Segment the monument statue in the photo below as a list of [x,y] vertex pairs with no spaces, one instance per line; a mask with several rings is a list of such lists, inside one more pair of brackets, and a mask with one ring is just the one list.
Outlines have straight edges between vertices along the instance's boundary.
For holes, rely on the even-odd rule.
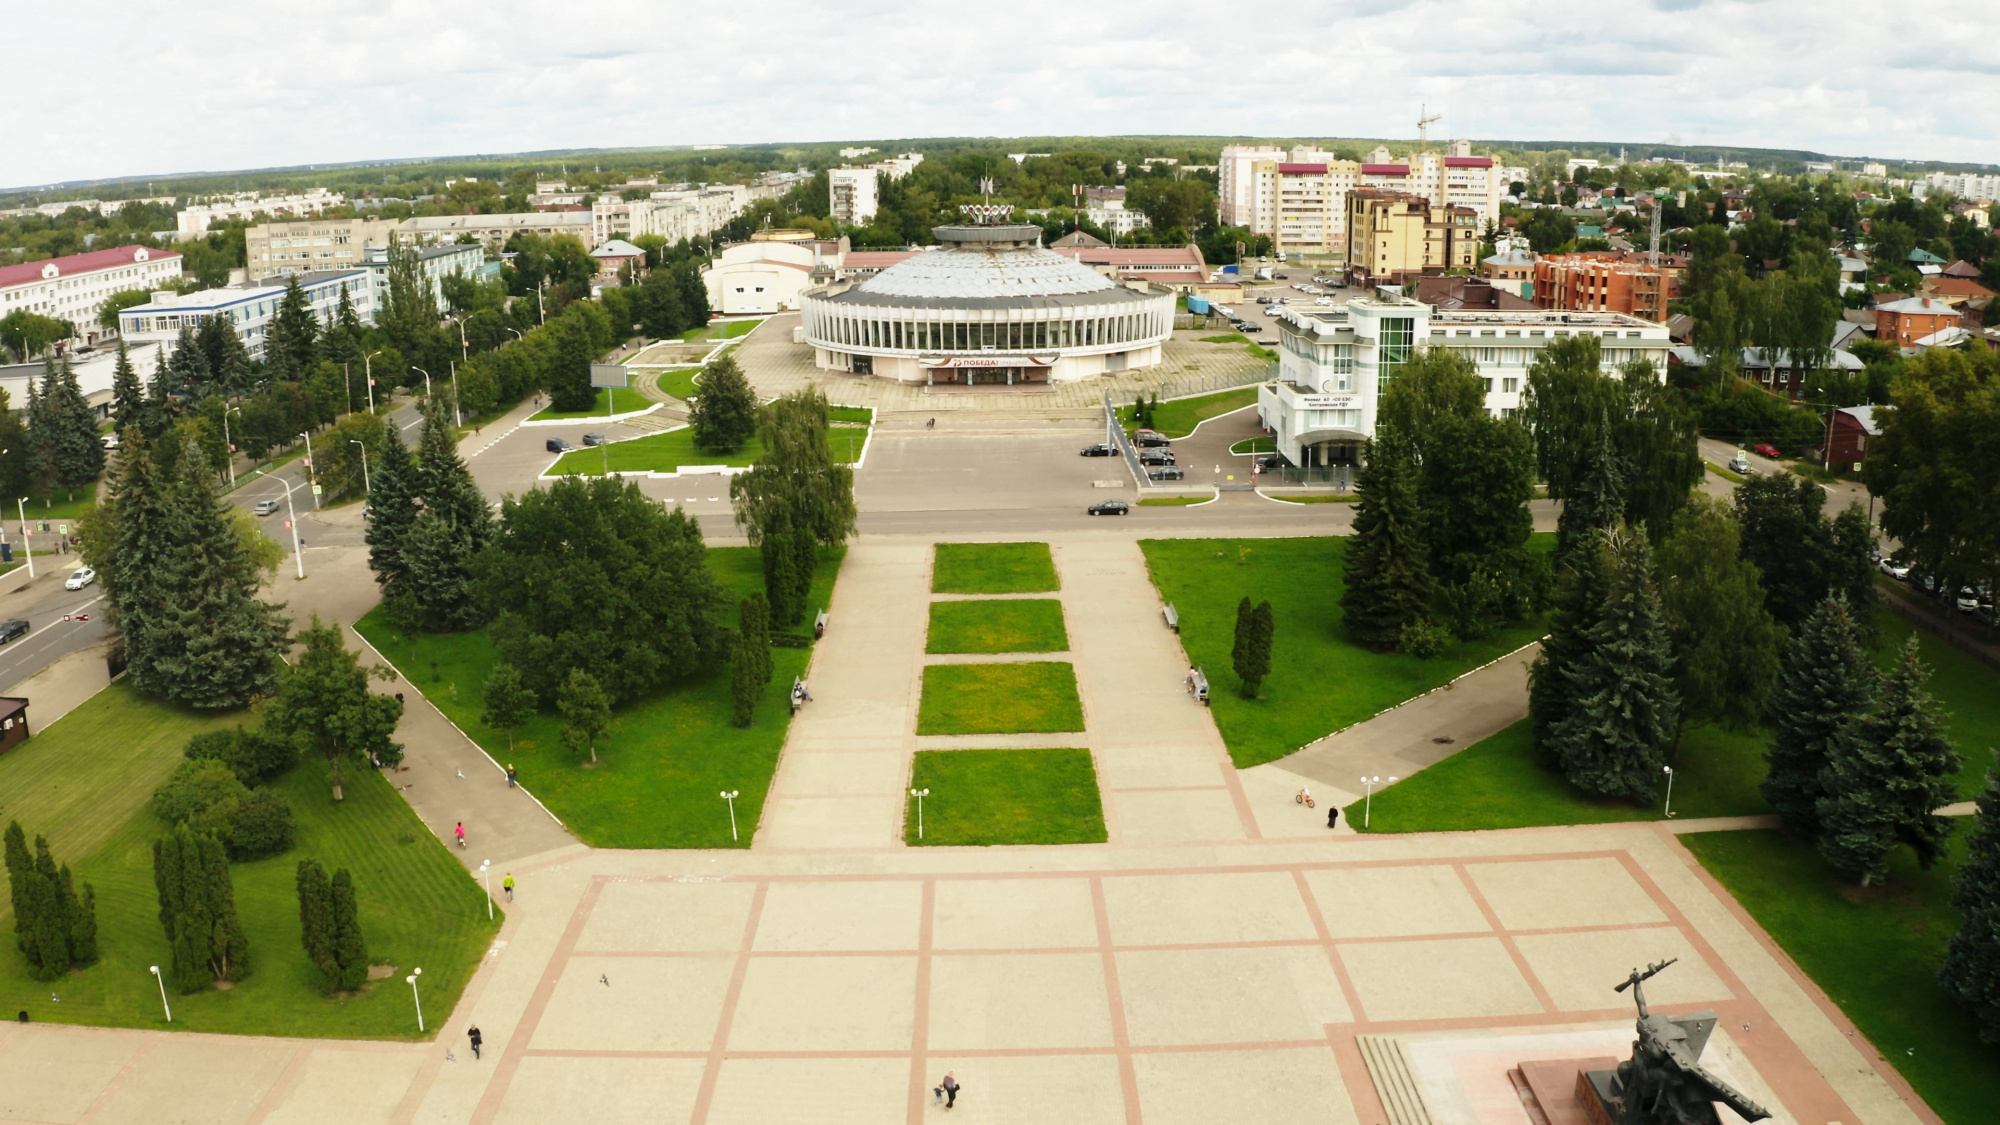
[[1704,1069],[1698,1061],[1718,1018],[1712,1009],[1677,1018],[1649,1012],[1643,993],[1642,983],[1674,963],[1678,958],[1650,965],[1643,973],[1635,970],[1615,990],[1632,989],[1637,1008],[1637,1035],[1632,1056],[1613,1071],[1593,1071],[1584,1076],[1610,1125],[1721,1125],[1714,1103],[1723,1103],[1749,1123],[1766,1119],[1770,1113]]

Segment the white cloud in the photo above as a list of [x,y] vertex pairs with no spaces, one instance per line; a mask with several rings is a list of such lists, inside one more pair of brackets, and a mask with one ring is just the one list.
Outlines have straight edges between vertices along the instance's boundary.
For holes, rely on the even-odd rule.
[[0,108],[0,183],[534,149],[983,135],[1186,134],[1410,137],[1420,102],[1447,116],[1433,134],[1498,139],[1707,143],[1982,162],[2000,160],[2000,40],[1970,35],[1918,51],[1869,32],[1886,18],[1874,0],[1634,0],[1597,6],[1588,21],[1538,0],[1407,0],[1363,6],[1339,2],[1181,7],[1113,0],[1087,5],[1032,0],[987,7],[860,0],[840,5],[787,0],[731,4],[613,0],[567,6],[511,0],[352,0],[348,4],[211,0],[168,16],[136,6],[23,5],[9,15],[10,89]]

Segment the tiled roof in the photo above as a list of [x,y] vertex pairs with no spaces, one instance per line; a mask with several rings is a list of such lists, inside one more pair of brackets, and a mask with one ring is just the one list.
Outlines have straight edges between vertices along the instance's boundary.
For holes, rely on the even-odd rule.
[[1975,281],[1961,276],[1946,274],[1927,281],[1926,287],[1931,293],[1955,296],[1963,296],[1972,298],[1992,296],[1994,292]]
[[39,261],[0,267],[0,288],[42,280],[45,269],[52,265],[58,270],[58,276],[70,276],[133,264],[139,261],[154,261],[181,257],[178,251],[152,249],[134,245],[120,247]]

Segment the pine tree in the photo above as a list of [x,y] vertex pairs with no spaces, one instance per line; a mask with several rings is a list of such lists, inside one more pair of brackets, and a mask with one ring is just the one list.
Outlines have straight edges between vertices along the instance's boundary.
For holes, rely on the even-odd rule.
[[369,549],[369,563],[387,606],[394,612],[412,598],[403,551],[417,514],[417,467],[395,426],[389,426],[381,452],[371,476],[365,536]]
[[308,961],[314,967],[317,986],[322,993],[330,994],[340,987],[340,973],[334,950],[334,930],[331,889],[326,872],[316,860],[302,858],[297,865],[296,884],[300,913],[302,942]]
[[734,453],[755,433],[757,426],[757,403],[754,390],[731,353],[726,353],[704,367],[699,382],[699,391],[690,408],[690,420],[695,448],[712,453]]
[[[260,579],[197,448],[185,448],[178,478],[168,493],[168,554],[145,563],[158,571],[161,597],[142,649],[146,664],[128,664],[135,686],[145,692],[200,709],[238,708],[277,689],[279,658],[286,644],[289,621],[257,597]],[[132,572],[121,566],[120,581]]]
[[1565,671],[1571,702],[1569,713],[1549,731],[1552,748],[1568,780],[1586,793],[1649,803],[1663,774],[1664,752],[1676,729],[1679,702],[1671,683],[1671,652],[1652,573],[1650,549],[1643,535],[1624,531],[1607,542],[1614,570],[1602,611],[1586,635],[1583,650]]
[[510,754],[513,748],[514,729],[534,714],[537,703],[536,693],[525,686],[519,670],[512,664],[503,661],[495,664],[483,687],[484,710],[480,721],[487,726],[507,731]]
[[204,357],[209,381],[191,401],[197,402],[211,394],[233,395],[248,391],[252,361],[231,317],[213,316],[205,319],[194,335]]
[[592,762],[597,761],[593,740],[607,729],[610,723],[610,702],[597,680],[580,667],[571,671],[558,693],[557,707],[567,721],[561,732],[561,740],[574,752],[588,747]]
[[1819,803],[1824,794],[1822,779],[1834,741],[1868,713],[1876,696],[1877,674],[1860,646],[1845,597],[1837,594],[1827,599],[1805,620],[1767,697],[1763,711],[1771,733],[1766,753],[1767,776],[1758,789],[1791,831],[1807,839],[1819,833]]
[[1917,637],[1911,635],[1895,666],[1883,677],[1876,709],[1833,740],[1821,782],[1823,794],[1818,802],[1821,853],[1834,868],[1859,877],[1863,887],[1887,877],[1886,854],[1899,844],[1911,846],[1925,871],[1944,853],[1953,822],[1935,812],[1956,798],[1955,777],[1962,760],[1944,734],[1943,719],[1935,701],[1922,689],[1930,672],[1920,661]]
[[475,556],[493,537],[493,522],[483,495],[459,455],[450,410],[441,399],[426,404],[424,429],[415,461],[415,495],[421,507],[401,537],[401,584],[419,624],[430,631],[455,631],[477,626],[483,615],[473,589],[472,567]]
[[270,324],[265,344],[266,367],[274,378],[286,381],[300,381],[318,362],[319,325],[304,294],[297,275],[287,278],[286,288]]
[[1393,651],[1400,642],[1406,625],[1428,619],[1434,587],[1421,541],[1421,522],[1416,500],[1414,474],[1406,449],[1392,436],[1375,438],[1364,446],[1364,462],[1355,479],[1360,498],[1354,522],[1354,535],[1347,547],[1347,574],[1341,601],[1346,629],[1359,643],[1378,651]]
[[153,389],[162,409],[158,424],[164,427],[172,417],[210,392],[213,381],[206,354],[197,338],[195,328],[183,324],[170,357],[166,362],[164,379],[156,376]]
[[330,900],[333,929],[333,953],[339,969],[339,984],[342,989],[350,991],[360,988],[367,981],[368,957],[359,922],[353,881],[348,869],[341,868],[333,875],[330,887]]
[[114,470],[110,502],[104,507],[115,516],[107,558],[95,562],[106,594],[107,618],[119,633],[135,685],[143,691],[154,664],[154,635],[168,609],[163,562],[173,549],[172,514],[166,488],[143,434],[122,444]]
[[74,372],[66,362],[46,380],[43,395],[43,412],[52,428],[52,477],[55,483],[67,487],[76,487],[92,483],[104,469],[105,451],[98,434],[95,414],[82,393]]
[[1610,442],[1610,425],[1607,420],[1597,428],[1597,441],[1575,489],[1563,501],[1562,511],[1559,516],[1555,557],[1558,566],[1562,565],[1574,550],[1594,532],[1607,531],[1616,523],[1623,509],[1623,489],[1619,462]]
[[1963,920],[1950,940],[1939,979],[1946,992],[1978,1019],[1982,1041],[2000,1044],[2000,758],[1988,769],[1986,788],[1979,797],[1967,851],[1956,876],[1952,902]]
[[130,358],[126,342],[120,339],[113,379],[113,411],[114,431],[122,435],[128,430],[136,428],[144,429],[147,407],[144,390]]

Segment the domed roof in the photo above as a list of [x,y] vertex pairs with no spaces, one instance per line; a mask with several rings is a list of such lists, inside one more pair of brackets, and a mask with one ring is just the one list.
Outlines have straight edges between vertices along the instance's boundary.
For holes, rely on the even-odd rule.
[[933,230],[941,245],[886,269],[849,290],[874,297],[961,300],[1050,297],[1100,293],[1122,287],[1082,263],[1038,246],[1041,229],[1033,226],[995,226],[991,227],[940,227]]

